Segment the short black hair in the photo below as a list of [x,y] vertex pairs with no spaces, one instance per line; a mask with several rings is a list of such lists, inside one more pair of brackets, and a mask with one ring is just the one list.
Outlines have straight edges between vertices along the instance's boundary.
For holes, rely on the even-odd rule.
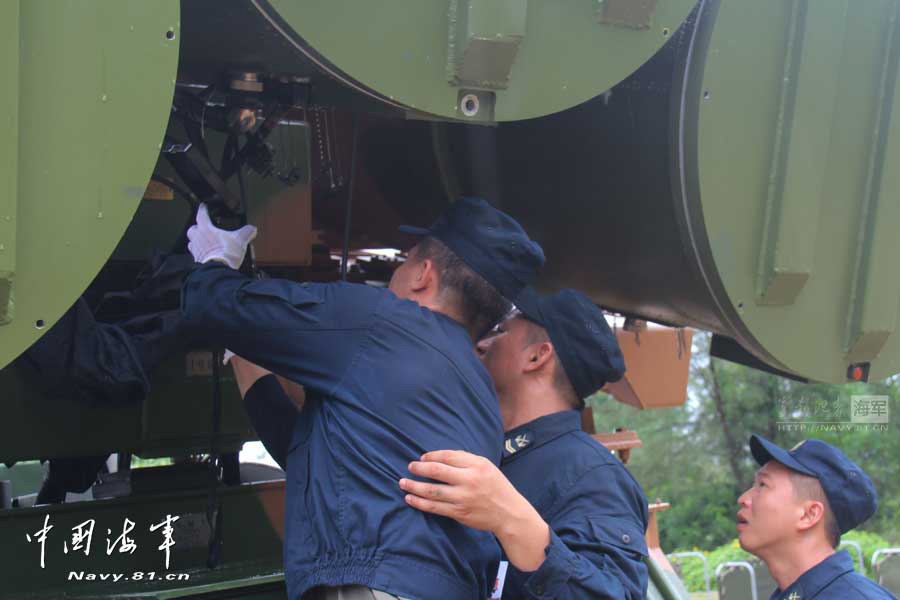
[[[562,398],[575,409],[582,409],[584,406],[583,400],[579,398],[569,378],[554,346],[553,385]],[[546,342],[553,344],[546,329],[540,325],[521,316],[528,324],[527,334],[525,339],[526,345],[538,344]]]
[[819,480],[814,477],[803,474],[793,470],[789,470],[789,474],[792,484],[794,493],[796,497],[802,500],[811,500],[821,502],[824,507],[824,519],[826,538],[830,545],[835,549],[840,545],[841,533],[840,528]]
[[431,236],[426,236],[416,246],[409,258],[416,261],[431,260],[439,276],[439,292],[441,300],[457,312],[463,324],[474,340],[480,339],[511,310],[512,303],[501,295],[494,286],[473,270],[458,256],[441,241]]

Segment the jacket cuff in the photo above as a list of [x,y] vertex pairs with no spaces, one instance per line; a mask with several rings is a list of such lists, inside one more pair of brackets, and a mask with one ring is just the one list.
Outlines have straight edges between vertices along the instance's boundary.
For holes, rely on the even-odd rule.
[[562,541],[551,528],[550,533],[550,542],[545,550],[546,558],[542,565],[528,577],[524,583],[524,587],[529,599],[538,600],[545,600],[556,598],[576,571],[577,557]]

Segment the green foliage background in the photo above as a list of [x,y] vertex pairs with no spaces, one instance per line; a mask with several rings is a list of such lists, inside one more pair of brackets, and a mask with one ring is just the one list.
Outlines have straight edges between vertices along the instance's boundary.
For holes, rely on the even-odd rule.
[[[870,475],[878,492],[879,506],[876,515],[859,529],[878,534],[890,545],[900,545],[900,405],[900,376],[874,383],[837,385],[800,383],[708,356],[709,334],[695,333],[688,398],[684,407],[639,411],[600,394],[591,398],[597,432],[609,432],[620,426],[637,431],[644,447],[632,451],[628,467],[642,485],[650,502],[659,498],[673,506],[659,515],[662,549],[668,553],[680,549],[714,550],[730,543],[736,535],[735,520],[738,495],[750,486],[757,467],[749,452],[749,436],[757,432],[785,448],[813,436],[839,447]],[[887,431],[789,431],[778,422],[825,421],[849,421],[850,395],[888,395],[891,413]]]
[[[719,563],[737,561],[751,561],[755,560],[752,556],[740,548],[736,538],[710,551],[704,551],[707,561],[712,589],[716,589],[715,571]],[[847,541],[854,541],[860,544],[863,552],[866,571],[865,574],[871,578],[873,574],[871,560],[875,551],[888,546],[888,542],[882,537],[874,533],[862,531],[851,531],[842,538]],[[685,557],[680,559],[675,557],[672,561],[680,570],[683,581],[689,591],[705,591],[703,564],[697,557]],[[857,557],[855,549],[844,547],[848,550],[856,565]],[[687,547],[677,551],[689,550]]]

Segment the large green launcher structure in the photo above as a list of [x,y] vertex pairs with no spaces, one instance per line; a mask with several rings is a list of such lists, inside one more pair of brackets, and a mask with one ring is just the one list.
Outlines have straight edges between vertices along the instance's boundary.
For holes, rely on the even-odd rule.
[[[360,257],[350,279],[384,283],[393,263],[361,260],[370,248],[406,248],[399,223],[426,224],[459,195],[478,194],[517,217],[549,258],[538,285],[545,290],[578,287],[605,309],[633,318],[712,331],[716,355],[799,379],[834,383],[881,378],[900,372],[900,269],[900,94],[900,0],[398,0],[372,3],[353,0],[1,0],[0,5],[0,400],[0,462],[124,453],[161,457],[209,451],[211,435],[223,453],[254,437],[232,385],[224,385],[218,422],[209,422],[214,383],[211,347],[177,347],[149,377],[150,393],[139,401],[99,406],[64,397],[45,398],[24,356],[88,290],[105,293],[126,290],[155,252],[185,252],[184,232],[199,201],[210,203],[223,226],[257,224],[256,263],[276,276],[319,281],[339,278],[339,256]],[[224,550],[225,575],[205,572],[202,548],[183,557],[207,594],[223,581],[264,591],[275,585],[280,561],[279,526],[257,528],[259,554]],[[227,491],[227,502],[259,523],[278,523],[271,484]],[[31,554],[3,550],[4,584],[18,599],[32,590],[39,571]],[[0,540],[41,527],[33,508],[0,508]],[[205,492],[150,487],[171,503],[195,503],[186,514],[202,514]],[[129,496],[112,500],[117,516],[144,502]],[[82,518],[75,508],[59,506],[60,520]]]

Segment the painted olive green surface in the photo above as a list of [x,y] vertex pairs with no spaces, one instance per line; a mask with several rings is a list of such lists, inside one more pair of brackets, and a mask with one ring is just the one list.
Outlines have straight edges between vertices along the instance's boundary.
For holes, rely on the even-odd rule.
[[[464,118],[457,110],[459,87],[451,84],[447,75],[450,32],[461,26],[482,37],[522,36],[511,70],[507,89],[496,89],[495,121],[506,121],[537,117],[566,109],[600,94],[628,76],[658,50],[693,8],[696,0],[659,0],[646,30],[599,22],[603,2],[585,0],[577,2],[557,0],[503,0],[505,15],[485,14],[486,0],[402,0],[389,3],[330,0],[326,2],[300,2],[296,0],[268,0],[278,13],[308,44],[344,73],[394,102],[437,116]],[[480,15],[477,24],[465,21],[466,12]]]
[[842,383],[849,363],[872,361],[870,379],[880,379],[900,370],[900,336],[894,334],[900,302],[900,239],[895,235],[900,219],[900,98],[894,94],[900,37],[897,0],[857,2],[838,0],[744,2],[722,0],[706,60],[700,104],[698,156],[702,208],[715,263],[732,306],[757,341],[787,369],[817,380]]
[[70,307],[111,254],[139,204],[157,157],[170,110],[178,57],[179,2],[171,0],[148,3],[140,0],[82,0],[78,1],[22,0],[2,3],[3,43],[18,48],[18,61],[5,51],[0,66],[5,83],[0,98],[4,136],[0,136],[0,177],[3,181],[0,207],[0,282],[4,281],[3,271],[12,271],[13,317],[0,326],[0,368],[28,347]]

